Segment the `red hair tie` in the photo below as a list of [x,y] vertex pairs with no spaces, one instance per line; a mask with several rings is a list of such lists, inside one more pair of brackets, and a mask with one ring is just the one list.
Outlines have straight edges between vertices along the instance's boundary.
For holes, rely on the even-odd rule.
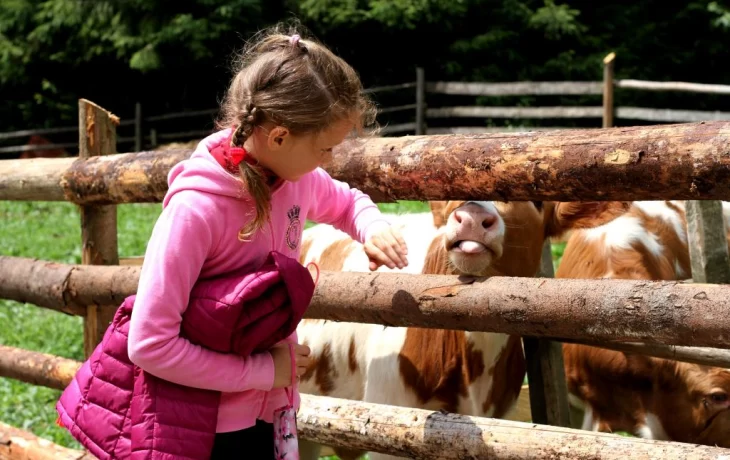
[[244,160],[247,153],[244,147],[230,147],[229,152],[230,160],[233,166],[237,166]]

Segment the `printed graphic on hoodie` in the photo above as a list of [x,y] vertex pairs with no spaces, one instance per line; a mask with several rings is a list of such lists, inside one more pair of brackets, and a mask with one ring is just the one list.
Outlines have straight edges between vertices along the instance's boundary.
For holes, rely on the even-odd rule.
[[289,218],[289,223],[288,228],[286,234],[286,241],[288,246],[291,250],[295,250],[299,244],[301,232],[301,223],[299,218],[300,210],[300,205],[295,205],[286,213]]

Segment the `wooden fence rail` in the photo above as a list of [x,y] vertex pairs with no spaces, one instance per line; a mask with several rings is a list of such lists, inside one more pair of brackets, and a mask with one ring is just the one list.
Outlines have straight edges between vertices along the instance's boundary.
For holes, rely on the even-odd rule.
[[6,424],[0,421],[0,460],[95,460],[96,457],[86,452],[76,450],[63,447],[25,431]]
[[[345,273],[324,271],[321,276],[306,317],[312,318],[402,326],[507,333],[513,335],[583,340],[636,342],[691,346],[730,348],[727,336],[730,329],[730,285],[616,280],[587,280],[493,277],[488,279],[459,277],[448,275],[421,275],[394,273]],[[60,311],[83,314],[85,305],[118,305],[125,296],[135,293],[141,267],[70,265],[0,255],[0,298],[25,302]]]
[[[413,136],[349,141],[336,149],[333,161],[325,167],[333,176],[369,194],[375,201],[465,199],[500,200],[556,200],[567,201],[600,200],[704,199],[730,200],[730,122],[706,122],[674,125],[521,133],[473,135]],[[171,167],[191,154],[191,150],[172,150],[163,152],[143,152],[83,160],[71,158],[0,161],[0,200],[67,200],[82,205],[161,201],[167,189],[167,175]]]
[[[298,416],[298,427],[301,438],[330,445],[419,458],[450,458],[539,459],[556,457],[568,459],[581,459],[588,455],[592,458],[619,459],[629,452],[637,458],[723,459],[722,455],[730,455],[730,450],[671,442],[661,442],[533,424],[466,416],[303,394],[301,407]],[[0,346],[0,375],[55,388],[65,388],[81,363],[64,358]],[[0,422],[0,459],[64,459],[85,460],[95,458],[87,453],[62,447]]]
[[[541,459],[554,456],[567,459],[581,459],[588,455],[592,458],[618,459],[630,452],[633,458],[659,458],[720,459],[730,454],[729,450],[681,443],[649,441],[636,438],[623,438],[612,435],[525,423],[474,417],[383,405],[303,394],[301,407],[298,416],[298,428],[302,438],[330,445],[419,458],[468,458]],[[81,363],[64,358],[0,346],[0,375],[55,388],[65,388]],[[17,459],[34,458],[43,459],[48,458],[89,459],[94,457],[86,453],[58,446],[0,422],[0,458]]]
[[612,434],[494,419],[475,417],[317,396],[303,394],[297,421],[301,437],[327,445],[342,446],[412,458],[541,460],[550,459],[581,460],[585,459],[620,460],[676,459],[691,460],[707,459],[728,460],[730,449],[616,436]]

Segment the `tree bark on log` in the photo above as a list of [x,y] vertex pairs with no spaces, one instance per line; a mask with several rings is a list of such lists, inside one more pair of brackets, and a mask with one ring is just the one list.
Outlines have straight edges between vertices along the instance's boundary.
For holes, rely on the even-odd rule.
[[5,460],[92,460],[97,458],[87,452],[70,449],[57,445],[50,441],[36,436],[30,433],[0,422],[0,459]]
[[29,303],[50,309],[78,316],[86,316],[87,305],[109,305],[111,309],[121,304],[125,297],[136,292],[141,266],[89,266],[64,264],[27,258],[0,256],[0,277],[3,281],[0,285],[0,298]]
[[[331,175],[369,194],[377,201],[467,199],[494,200],[654,200],[659,199],[730,200],[730,121],[717,121],[666,125],[493,134],[413,136],[351,140],[336,148],[333,161],[325,167]],[[159,202],[167,189],[167,174],[173,165],[190,156],[191,150],[131,153],[84,160],[66,159],[67,163],[48,159],[0,161],[0,200],[66,200],[81,204],[104,204],[138,202]],[[52,161],[56,171],[43,166]]]
[[[388,326],[407,326],[504,333],[521,336],[650,343],[729,348],[730,322],[730,285],[684,283],[676,281],[594,280],[493,277],[488,279],[443,275],[421,275],[394,273],[347,273],[323,271],[306,317],[342,321],[382,324]],[[119,305],[125,297],[135,293],[141,267],[73,266],[27,259],[0,256],[0,298],[21,301],[37,300],[36,305],[57,309],[79,307],[92,302],[102,305]],[[34,284],[41,287],[38,292],[30,293],[22,289],[29,284],[27,279],[8,276],[15,271],[35,274]],[[65,282],[51,286],[44,283],[43,279],[57,280],[64,275]]]
[[547,459],[636,459],[681,459],[688,460],[711,459],[727,459],[730,453],[728,449],[671,442],[622,437],[611,434],[476,417],[360,402],[303,394],[301,407],[298,414],[298,429],[300,437],[322,444],[347,447],[413,458],[542,460]]
[[53,355],[0,345],[0,377],[6,377],[33,384],[51,388],[63,390],[68,384],[81,366],[81,362]]

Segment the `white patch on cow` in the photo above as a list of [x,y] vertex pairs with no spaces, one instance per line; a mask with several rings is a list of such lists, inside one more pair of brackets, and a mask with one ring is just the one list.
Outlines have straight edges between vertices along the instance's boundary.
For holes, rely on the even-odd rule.
[[663,427],[661,422],[657,416],[651,412],[647,412],[645,419],[645,424],[639,427],[636,434],[640,437],[647,439],[658,440],[670,440],[670,439]]
[[673,227],[675,233],[684,244],[687,245],[687,232],[681,216],[673,209],[668,206],[664,201],[636,201],[632,204],[651,217],[658,218],[669,224]]
[[630,250],[637,243],[643,245],[650,253],[656,257],[661,257],[663,248],[659,241],[657,236],[649,232],[644,228],[640,219],[633,216],[621,216],[606,224],[593,228],[585,230],[584,235],[587,240],[604,240],[607,249],[616,248]]
[[[483,405],[492,389],[495,376],[488,371],[493,369],[508,344],[509,335],[492,333],[466,332],[466,336],[467,342],[473,344],[473,351],[479,351],[482,353],[484,368],[484,373],[476,379],[469,385],[467,398],[459,398],[458,414],[488,417],[493,417],[495,409],[494,405],[488,408],[485,414],[483,410]],[[506,378],[508,376],[504,375],[500,377]]]
[[681,265],[680,264],[679,259],[675,258],[674,263],[675,277],[677,280],[681,280],[691,278],[690,274],[685,272]]
[[[385,218],[395,227],[400,230],[407,245],[408,251],[407,257],[409,264],[403,269],[390,269],[385,266],[378,267],[378,272],[398,272],[418,274],[422,271],[429,245],[438,232],[433,223],[433,215],[429,213],[416,213],[414,214],[384,214]],[[317,262],[324,251],[336,240],[350,239],[346,233],[326,224],[319,224],[305,230],[303,234],[303,240],[313,240],[304,260],[305,265],[312,261]],[[342,271],[355,272],[369,272],[369,262],[362,245],[353,241],[353,248],[344,261]]]
[[585,405],[583,421],[582,424],[581,429],[587,431],[597,431],[597,426],[598,426],[597,422],[594,422],[593,411],[589,405]]
[[569,405],[580,410],[585,411],[587,406],[587,404],[581,399],[576,395],[572,393],[568,393],[567,397]]
[[311,227],[303,231],[302,238],[302,242],[308,241],[312,241],[303,262],[305,264],[312,262],[317,262],[325,249],[326,249],[336,241],[345,239],[350,237],[346,233],[341,231],[330,225],[320,224]]

